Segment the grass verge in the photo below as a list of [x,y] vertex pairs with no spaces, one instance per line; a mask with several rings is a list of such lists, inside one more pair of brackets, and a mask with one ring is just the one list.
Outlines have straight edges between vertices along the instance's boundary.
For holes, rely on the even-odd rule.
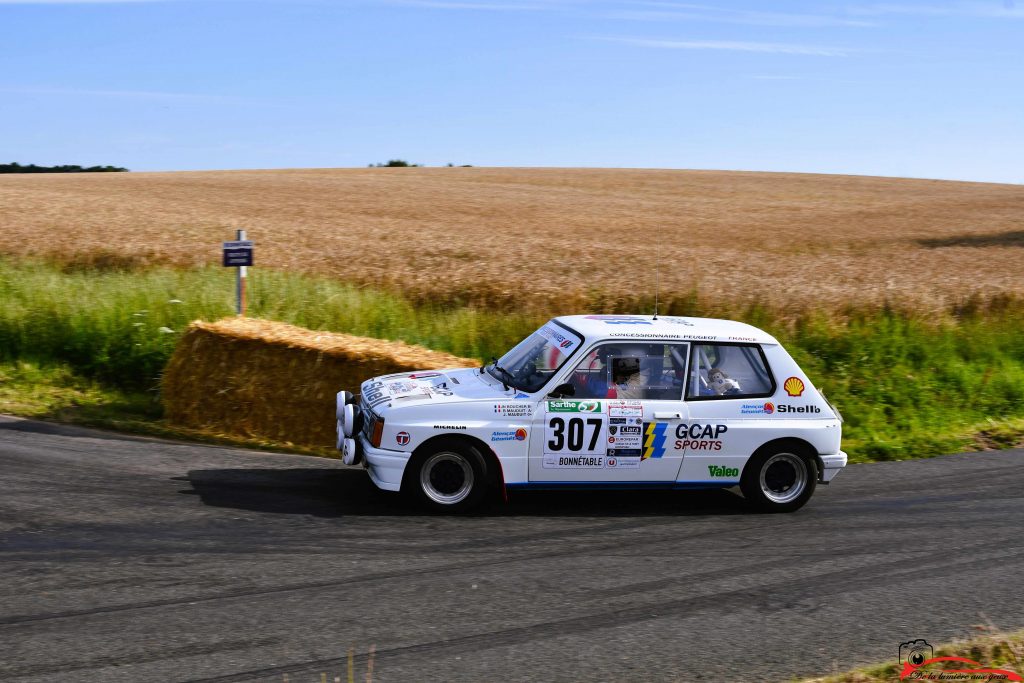
[[67,365],[18,360],[0,363],[0,412],[23,417],[170,439],[218,445],[331,457],[338,457],[337,451],[332,448],[312,449],[291,444],[265,441],[172,426],[163,421],[161,405],[155,392],[133,391],[105,384],[77,374]]
[[[939,317],[889,309],[799,312],[751,309],[736,315],[776,335],[845,416],[844,447],[855,461],[902,459],[965,450],[1024,444],[1024,319],[1019,302],[1002,299],[968,305]],[[107,267],[66,269],[49,263],[0,260],[0,362],[11,368],[4,411],[150,433],[161,426],[157,393],[161,372],[186,324],[193,319],[213,320],[233,313],[233,271],[221,268],[192,269]],[[400,296],[309,276],[260,270],[251,277],[250,315],[307,327],[410,342],[462,356],[486,359],[504,352],[551,315],[568,311],[507,313],[413,302]],[[716,315],[716,310],[698,310],[695,302],[692,310],[676,310],[675,314]]]
[[[986,628],[979,627],[986,634],[974,639],[955,642],[937,647],[934,651],[934,657],[954,656],[967,658],[980,663],[982,667],[1005,669],[1024,676],[1024,630],[1006,634],[993,633]],[[827,677],[805,680],[801,683],[892,683],[898,680],[903,667],[897,661],[888,664],[871,666]],[[919,673],[927,672],[937,674],[941,671],[941,666],[936,663],[927,667],[922,667]],[[942,680],[1007,680],[1004,678],[985,679],[984,675],[976,679],[957,678],[952,674]],[[946,668],[965,668],[970,665],[962,664]],[[914,679],[908,676],[905,680],[930,680],[923,677]]]

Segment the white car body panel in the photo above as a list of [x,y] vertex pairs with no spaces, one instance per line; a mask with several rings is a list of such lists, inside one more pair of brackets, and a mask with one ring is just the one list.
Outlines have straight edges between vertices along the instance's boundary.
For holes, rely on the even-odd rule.
[[[566,485],[716,487],[736,486],[749,456],[766,443],[779,438],[795,438],[807,442],[819,456],[820,481],[827,483],[846,465],[846,456],[840,449],[841,419],[781,345],[769,334],[743,323],[697,318],[634,316],[568,316],[552,320],[543,327],[550,334],[568,333],[563,343],[568,359],[539,392],[527,393],[509,387],[478,368],[404,373],[373,378],[362,383],[360,405],[385,420],[379,447],[371,445],[369,428],[357,435],[372,482],[384,490],[399,490],[408,458],[429,439],[449,435],[471,437],[495,454],[505,486],[562,486]],[[772,394],[756,398],[706,397],[679,400],[549,399],[547,393],[570,377],[578,361],[601,343],[633,341],[675,343],[688,352],[699,342],[754,345],[761,349],[776,386]],[[570,454],[550,450],[558,434],[574,417],[584,436],[583,448]],[[636,440],[635,427],[643,429],[641,443]]]

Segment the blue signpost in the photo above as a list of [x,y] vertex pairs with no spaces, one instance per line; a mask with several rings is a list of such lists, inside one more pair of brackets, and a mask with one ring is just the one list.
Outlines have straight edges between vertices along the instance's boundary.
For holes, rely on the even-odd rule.
[[246,290],[247,268],[253,265],[253,260],[254,242],[246,239],[246,230],[237,230],[236,240],[223,242],[222,261],[224,267],[236,267],[236,314],[245,316],[246,307]]

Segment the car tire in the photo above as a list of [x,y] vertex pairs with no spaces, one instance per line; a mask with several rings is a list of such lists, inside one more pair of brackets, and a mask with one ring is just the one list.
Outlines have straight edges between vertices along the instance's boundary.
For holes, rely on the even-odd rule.
[[757,510],[770,513],[791,512],[801,508],[811,497],[815,491],[818,475],[816,459],[804,449],[794,444],[782,444],[767,447],[756,452],[747,462],[741,478],[740,487],[745,499]]
[[415,454],[406,481],[413,496],[421,505],[434,512],[449,513],[462,513],[471,510],[479,505],[487,490],[487,467],[483,456],[477,448],[463,440],[452,438],[442,438],[427,444],[423,450]]

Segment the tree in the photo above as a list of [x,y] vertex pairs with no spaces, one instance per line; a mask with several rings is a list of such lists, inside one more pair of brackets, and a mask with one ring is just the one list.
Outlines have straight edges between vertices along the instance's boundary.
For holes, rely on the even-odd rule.
[[370,164],[369,167],[375,167],[379,168],[384,167],[420,167],[420,164],[416,164],[400,159],[392,159],[384,163]]

